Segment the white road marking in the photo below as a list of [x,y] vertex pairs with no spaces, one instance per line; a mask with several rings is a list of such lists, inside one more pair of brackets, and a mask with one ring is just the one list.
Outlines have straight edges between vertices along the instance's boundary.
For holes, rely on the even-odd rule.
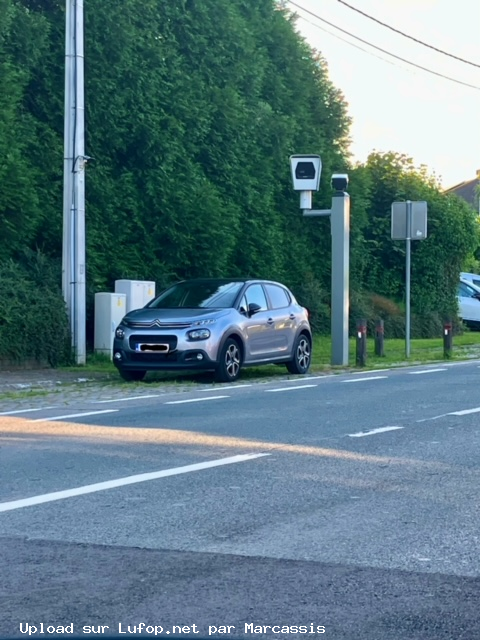
[[327,375],[317,376],[306,376],[308,377],[303,376],[298,378],[291,379],[281,381],[287,383],[302,382],[305,380],[320,380],[328,378],[337,377],[339,376],[336,374],[325,374]]
[[270,389],[264,391],[266,392],[274,392],[291,391],[308,388],[313,388],[319,386],[316,384],[309,385],[308,383],[307,385],[302,385],[294,387],[279,388],[275,389]]
[[480,413],[480,407],[476,407],[476,408],[461,410],[455,412],[451,412],[439,415],[429,418],[418,420],[415,422],[422,422],[434,420],[453,415],[454,416],[462,416],[476,413]]
[[184,400],[170,401],[163,403],[169,405],[188,403],[199,402],[201,402],[231,397],[226,395],[222,395],[220,396],[216,396],[200,398],[188,399]]
[[344,383],[362,382],[363,381],[372,380],[385,379],[389,377],[387,376],[372,376],[370,377],[358,378],[346,380],[341,381]]
[[363,371],[353,372],[352,376],[353,375],[360,375],[364,374],[364,375],[372,373],[380,373],[388,371],[390,371],[390,369],[386,368],[384,369],[379,369],[375,370]]
[[[238,385],[225,385],[225,387],[224,388],[229,390],[242,388],[251,387],[254,385],[250,384],[240,384]],[[218,392],[219,388],[211,388],[207,389],[203,389],[200,391],[205,392]]]
[[421,423],[422,422],[436,420],[445,417],[450,414],[443,414],[432,417],[416,420],[417,423]]
[[134,400],[145,399],[155,398],[160,397],[160,394],[154,394],[152,395],[145,395],[130,397],[111,399],[99,401],[94,401],[93,404],[109,403],[114,402],[121,402]]
[[450,415],[461,416],[480,412],[480,407],[476,407],[478,408],[467,409],[449,413],[449,414],[446,415]]
[[57,420],[61,420],[70,418],[83,417],[94,415],[104,414],[108,413],[117,412],[119,411],[115,409],[109,409],[107,410],[96,411],[90,412],[85,412],[73,414],[69,414],[57,416],[38,419],[33,420],[32,422],[44,422]]
[[74,488],[12,501],[8,502],[0,503],[0,512],[4,512],[45,503],[101,491],[129,485],[187,473],[222,466],[247,461],[270,455],[267,453],[260,453],[256,454],[246,454],[205,462],[153,472],[140,474],[97,483]]
[[43,410],[49,410],[57,408],[55,407],[42,407],[38,408],[35,408],[18,410],[14,410],[5,412],[1,412],[0,415],[11,415],[25,413],[42,411]]
[[352,434],[348,434],[349,437],[363,437],[372,435],[380,433],[403,429],[405,427],[395,426],[386,426],[388,427],[384,427],[375,429],[368,431],[360,432]]
[[444,368],[434,368],[432,369],[428,369],[417,371],[411,371],[407,372],[408,374],[413,375],[418,375],[422,374],[438,372],[445,371],[448,369]]
[[443,366],[447,367],[464,365],[473,364],[470,362],[461,361],[459,362],[455,362],[445,363]]

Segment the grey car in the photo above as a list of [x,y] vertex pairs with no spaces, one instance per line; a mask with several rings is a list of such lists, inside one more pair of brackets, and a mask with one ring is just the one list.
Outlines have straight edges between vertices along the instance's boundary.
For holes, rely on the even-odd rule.
[[124,380],[143,380],[147,371],[182,370],[213,370],[217,381],[232,382],[239,378],[241,367],[273,363],[284,363],[291,374],[306,374],[311,363],[312,337],[307,310],[298,304],[290,290],[274,281],[237,279],[194,279],[180,282],[165,290],[143,308],[129,312],[116,329],[114,341],[113,360]]

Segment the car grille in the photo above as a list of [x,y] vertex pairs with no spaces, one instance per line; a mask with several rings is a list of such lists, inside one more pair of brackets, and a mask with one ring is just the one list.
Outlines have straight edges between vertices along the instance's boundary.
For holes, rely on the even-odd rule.
[[[151,334],[149,335],[134,335],[130,337],[129,342],[130,349],[136,352],[136,346],[141,343],[154,344],[168,344],[169,348],[169,352],[174,351],[177,346],[177,337],[173,335],[167,335]],[[152,354],[156,356],[160,354]]]
[[148,321],[140,322],[142,321],[133,322],[131,321],[128,323],[130,328],[151,329],[164,329],[168,330],[177,329],[184,329],[189,327],[193,324],[190,322],[162,322],[159,320],[152,321]]

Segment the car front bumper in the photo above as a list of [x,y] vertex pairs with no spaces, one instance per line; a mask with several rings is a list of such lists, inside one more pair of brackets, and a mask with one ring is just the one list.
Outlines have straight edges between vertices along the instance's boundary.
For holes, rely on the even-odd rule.
[[115,340],[113,352],[113,362],[117,368],[128,370],[144,370],[151,371],[174,370],[190,370],[194,369],[205,370],[212,370],[216,368],[217,364],[216,360],[212,359],[208,353],[200,347],[194,347],[184,350],[180,350],[176,349],[167,353],[140,353],[124,348],[123,340]]

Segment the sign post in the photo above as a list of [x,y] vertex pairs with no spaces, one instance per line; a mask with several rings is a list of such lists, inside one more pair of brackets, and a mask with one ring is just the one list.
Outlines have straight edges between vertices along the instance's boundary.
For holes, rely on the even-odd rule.
[[408,200],[405,202],[394,202],[391,206],[391,238],[394,240],[405,240],[406,244],[406,272],[405,276],[406,290],[406,312],[405,335],[405,349],[406,357],[410,358],[411,315],[411,240],[425,240],[427,236],[427,203],[424,201],[412,201]]

